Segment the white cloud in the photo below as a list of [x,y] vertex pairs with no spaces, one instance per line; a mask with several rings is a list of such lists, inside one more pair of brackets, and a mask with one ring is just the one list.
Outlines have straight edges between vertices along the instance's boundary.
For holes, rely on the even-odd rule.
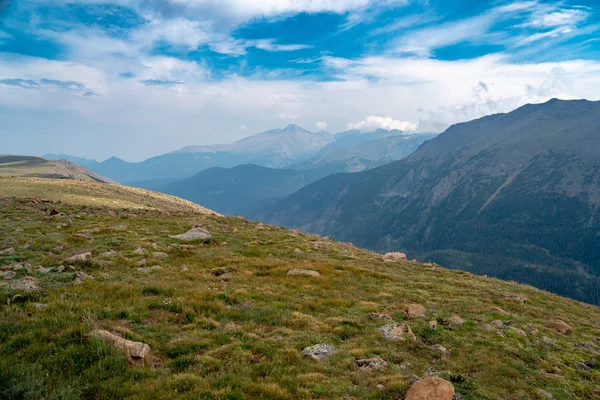
[[294,114],[279,113],[278,117],[280,118],[278,119],[292,119],[294,120],[299,118],[299,116]]
[[363,132],[367,132],[372,131],[378,129],[393,130],[395,129],[408,132],[411,131],[416,131],[418,127],[418,124],[412,123],[407,121],[403,121],[395,120],[390,117],[372,116],[368,116],[365,120],[358,122],[348,124],[348,129],[359,130]]
[[259,40],[253,41],[247,43],[259,49],[271,52],[282,51],[294,51],[311,48],[313,47],[309,45],[295,44],[288,44],[284,45],[276,43],[273,39],[263,39]]
[[247,126],[245,125],[240,125],[240,130],[247,130]]
[[315,125],[318,130],[323,130],[327,129],[327,123],[324,121],[317,121]]

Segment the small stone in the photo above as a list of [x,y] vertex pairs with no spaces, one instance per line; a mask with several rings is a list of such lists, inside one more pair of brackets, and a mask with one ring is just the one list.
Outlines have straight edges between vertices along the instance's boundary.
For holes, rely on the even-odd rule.
[[92,256],[92,252],[86,252],[78,254],[77,254],[64,260],[64,262],[85,262],[91,260]]
[[297,248],[295,248],[294,251],[294,253],[299,255],[304,253],[303,252],[301,249]]
[[436,320],[432,320],[428,322],[429,328],[434,330],[438,328],[437,327],[438,324]]
[[105,267],[111,266],[114,264],[113,261],[103,260],[99,260],[101,261],[96,261],[95,264],[102,268],[107,268]]
[[109,250],[101,254],[100,257],[106,258],[110,258],[116,256],[118,254],[117,252],[113,250]]
[[62,273],[65,269],[64,265],[60,265],[57,269],[57,272]]
[[311,270],[301,269],[292,269],[287,272],[287,275],[305,275],[314,277],[318,277],[322,275],[319,272]]
[[461,326],[463,325],[465,321],[459,316],[452,316],[447,321],[449,325],[454,326]]
[[388,366],[388,365],[386,361],[379,357],[374,357],[372,358],[356,360],[356,364],[360,370],[375,370],[382,369]]
[[146,249],[142,247],[139,247],[134,250],[135,255],[136,254],[144,254],[146,251]]
[[152,255],[153,258],[162,259],[167,258],[169,255],[167,253],[161,252],[153,252]]
[[14,271],[3,271],[2,274],[2,278],[5,280],[11,280],[16,276],[16,272]]
[[75,273],[77,277],[83,281],[89,279],[94,279],[93,276],[87,274],[82,271],[78,271]]
[[238,232],[238,228],[234,226],[230,225],[223,225],[222,224],[221,229],[223,232],[234,233]]
[[418,381],[413,384],[405,396],[405,400],[452,400],[455,393],[453,385],[449,382],[443,379],[435,377],[430,377]]
[[439,344],[435,344],[428,347],[433,350],[435,350],[440,352],[444,355],[450,355],[450,351],[446,348],[443,346]]
[[39,310],[42,310],[48,307],[48,305],[47,304],[37,303],[33,303],[32,306]]
[[504,325],[503,321],[499,320],[495,320],[491,322],[491,324],[498,328],[502,328]]
[[591,342],[580,342],[582,343],[578,343],[575,345],[576,347],[585,348],[591,350],[596,353],[600,353],[600,346],[598,346],[595,344]]
[[139,267],[143,266],[147,264],[147,260],[145,259],[143,259],[138,261],[134,264]]
[[389,261],[403,261],[407,260],[407,257],[405,253],[397,252],[388,252],[383,256],[384,260]]
[[439,372],[435,369],[436,368],[430,367],[424,371],[426,375],[430,376],[435,375]]
[[561,320],[557,320],[551,322],[546,325],[548,328],[553,329],[560,333],[564,335],[570,335],[573,331],[573,329],[567,324],[563,321]]
[[181,266],[180,269],[183,272],[189,271],[189,267],[184,265],[185,266]]
[[119,224],[121,225],[118,225],[110,227],[110,230],[115,231],[124,231],[128,229],[128,226],[123,224]]
[[410,318],[422,318],[426,316],[426,311],[425,307],[419,304],[409,304],[406,308],[406,313],[409,319]]
[[194,227],[185,233],[177,235],[172,235],[169,237],[176,239],[184,241],[209,240],[212,240],[212,236],[208,231],[203,228],[199,227]]
[[380,332],[386,341],[393,342],[404,342],[407,337],[413,340],[417,340],[409,325],[406,324],[392,323],[379,328]]
[[508,294],[503,297],[506,299],[511,300],[519,303],[524,304],[526,303],[527,299],[526,297],[521,295]]
[[84,233],[82,234],[93,233],[97,233],[101,231],[103,229],[99,227],[94,227],[96,228],[91,228],[78,231],[78,233]]
[[490,312],[493,312],[504,315],[509,315],[509,313],[501,308],[499,307],[494,306],[489,309]]
[[13,247],[5,249],[1,251],[0,252],[0,256],[3,256],[12,255],[16,253],[16,251]]
[[15,280],[10,282],[10,288],[14,290],[22,290],[28,293],[31,292],[39,291],[41,288],[36,278],[32,276],[26,276],[21,279]]
[[303,349],[303,354],[307,357],[312,359],[316,361],[321,361],[326,359],[332,354],[336,353],[337,349],[333,346],[328,344],[318,344],[313,346]]
[[89,236],[84,234],[78,234],[80,233],[72,235],[72,238],[75,239],[88,241],[92,241],[93,239],[93,238]]
[[543,343],[547,344],[548,345],[554,345],[558,342],[557,341],[546,336],[543,336],[541,339]]
[[537,389],[537,392],[542,396],[548,399],[553,399],[553,395],[550,393],[542,389]]
[[369,314],[369,318],[372,320],[380,321],[382,320],[391,321],[392,319],[392,317],[386,314],[376,313],[373,312]]
[[50,272],[54,269],[50,268],[45,268],[42,266],[38,266],[38,268],[37,268],[39,272],[45,274]]

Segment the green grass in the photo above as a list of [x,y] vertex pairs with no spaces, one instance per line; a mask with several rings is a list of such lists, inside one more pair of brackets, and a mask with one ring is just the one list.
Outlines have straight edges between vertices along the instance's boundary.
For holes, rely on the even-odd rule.
[[[297,235],[287,230],[237,219],[177,210],[107,208],[34,202],[26,199],[0,199],[0,250],[14,246],[18,254],[0,259],[0,265],[22,262],[56,268],[63,259],[79,251],[93,250],[93,262],[74,266],[95,278],[74,286],[75,271],[42,273],[19,271],[17,277],[35,275],[43,290],[28,295],[0,287],[0,399],[122,399],[250,399],[401,399],[409,388],[408,378],[412,373],[424,378],[427,368],[433,368],[468,399],[538,399],[537,388],[552,393],[556,399],[586,399],[600,386],[600,370],[579,371],[576,363],[599,358],[588,350],[574,345],[600,336],[600,309],[524,286],[411,262],[386,263],[376,254],[313,235]],[[124,357],[88,336],[97,327],[152,346],[151,366],[141,369],[130,368]],[[386,343],[376,329],[389,322],[368,319],[371,312],[386,313],[397,321],[408,322],[418,339],[413,343]],[[205,226],[215,237],[214,243],[191,243],[184,247],[168,236],[184,232],[196,223]],[[302,348],[318,343],[331,343],[339,349],[329,360],[317,363],[302,357]],[[357,372],[354,359],[379,356],[389,363],[389,368],[371,372]],[[483,327],[497,318],[527,332],[527,338],[501,328],[502,336]],[[409,302],[425,305],[428,318],[407,320],[401,310]],[[545,327],[547,322],[561,318],[574,328],[572,336],[563,336]],[[92,227],[102,227],[91,242],[69,240],[74,233]],[[320,278],[285,275],[292,267],[320,271]],[[138,271],[135,262],[147,257],[149,266],[160,264],[164,269],[145,273]],[[109,249],[117,252],[112,265],[101,267],[99,255]],[[453,327],[444,322],[455,314],[467,320],[463,326]],[[170,254],[167,259],[149,261],[156,250]],[[451,351],[448,357],[429,347],[437,343]],[[527,297],[525,305],[504,297],[515,294]],[[510,317],[489,311],[494,305],[511,313]],[[30,186],[18,197],[39,197]],[[542,335],[558,341],[553,347],[542,343]],[[54,207],[66,215],[50,216],[46,209]],[[113,231],[108,228],[123,223],[129,227],[124,231]],[[428,329],[428,320],[438,320],[437,330]],[[143,256],[133,253],[140,246],[148,250]],[[231,234],[223,225],[235,226],[239,230]],[[56,251],[58,241],[69,247]],[[36,308],[35,303],[47,304],[47,308]]]

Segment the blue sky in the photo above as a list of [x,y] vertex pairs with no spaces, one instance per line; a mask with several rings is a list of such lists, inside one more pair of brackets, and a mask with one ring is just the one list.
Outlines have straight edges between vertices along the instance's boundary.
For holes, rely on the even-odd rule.
[[600,7],[595,0],[539,1],[419,0],[0,0],[0,135],[4,152],[35,154],[62,152],[101,159],[115,155],[132,161],[191,145],[231,142],[254,133],[293,123],[315,130],[397,128],[422,132],[439,132],[451,124],[495,112],[505,112],[528,102],[541,102],[553,97],[598,99],[600,95]]

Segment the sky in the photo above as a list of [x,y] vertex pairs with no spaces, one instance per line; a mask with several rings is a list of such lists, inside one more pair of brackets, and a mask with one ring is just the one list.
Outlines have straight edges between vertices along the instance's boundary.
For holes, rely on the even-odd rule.
[[455,123],[555,98],[600,100],[600,2],[596,0],[115,0],[0,0],[0,153],[28,154],[63,153],[101,160],[114,156],[135,162],[189,145],[228,143],[265,130],[296,124],[310,130],[336,132],[352,129],[367,131],[382,128],[426,133],[440,132]]

